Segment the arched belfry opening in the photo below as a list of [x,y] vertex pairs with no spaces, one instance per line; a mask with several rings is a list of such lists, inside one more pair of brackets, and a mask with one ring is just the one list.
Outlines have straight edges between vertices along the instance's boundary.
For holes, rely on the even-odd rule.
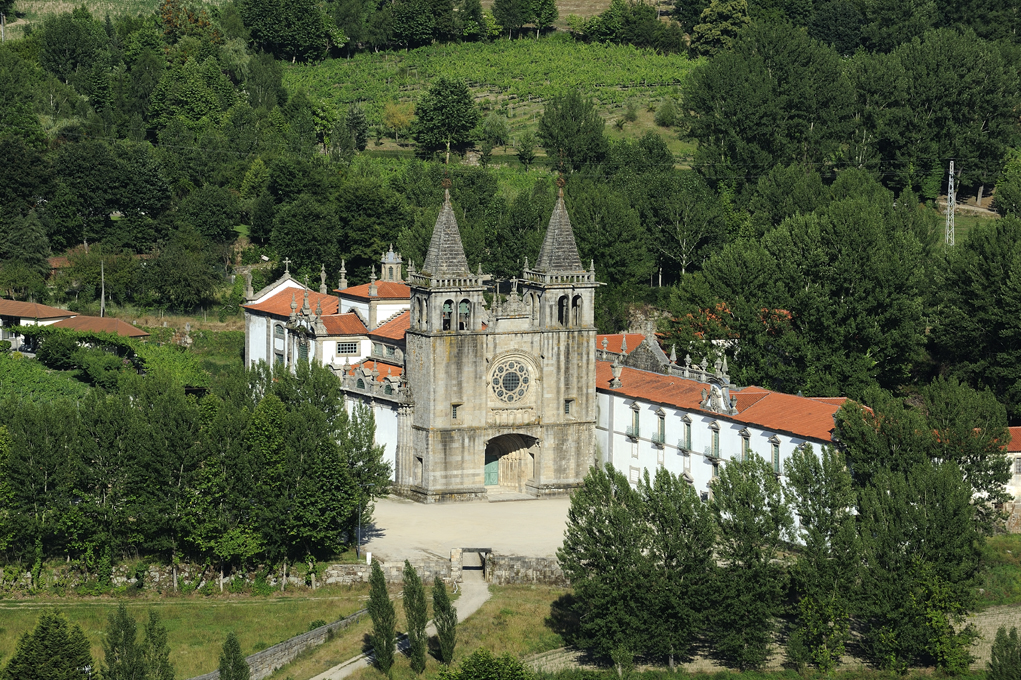
[[505,434],[492,438],[487,442],[484,467],[484,483],[488,491],[514,491],[522,493],[526,492],[526,486],[529,481],[534,481],[535,475],[536,456],[538,452],[539,439],[531,436],[520,434]]

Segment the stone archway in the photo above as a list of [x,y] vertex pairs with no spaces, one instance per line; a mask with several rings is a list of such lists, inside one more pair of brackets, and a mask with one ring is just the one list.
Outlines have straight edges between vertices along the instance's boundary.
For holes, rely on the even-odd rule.
[[484,483],[487,488],[496,488],[526,493],[526,483],[534,479],[535,457],[538,451],[538,439],[527,435],[517,434],[506,434],[495,437],[487,442],[484,469],[485,479]]

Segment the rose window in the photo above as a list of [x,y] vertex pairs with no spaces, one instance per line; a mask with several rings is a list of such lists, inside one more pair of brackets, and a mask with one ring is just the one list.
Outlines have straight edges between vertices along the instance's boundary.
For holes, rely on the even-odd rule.
[[506,402],[512,402],[520,400],[527,392],[530,380],[527,366],[519,360],[509,360],[500,364],[495,368],[491,380],[492,388],[498,398]]

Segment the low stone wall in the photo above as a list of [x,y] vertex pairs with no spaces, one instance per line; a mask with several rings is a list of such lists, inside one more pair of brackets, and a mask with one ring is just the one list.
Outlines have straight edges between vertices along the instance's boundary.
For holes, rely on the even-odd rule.
[[[368,583],[371,575],[371,567],[366,564],[338,564],[327,567],[323,574],[323,581],[327,584],[343,584]],[[436,559],[428,560],[409,560],[424,583],[430,585],[438,578],[444,581],[449,581],[451,574],[451,562],[447,560]],[[403,577],[404,561],[379,562],[381,568],[388,583],[402,583]]]
[[[367,614],[367,610],[363,609],[348,617],[305,633],[246,657],[250,670],[250,680],[260,680],[269,676],[276,670],[291,661],[304,650],[318,646],[326,642],[332,634],[344,629],[356,622]],[[195,677],[190,680],[219,680],[219,670],[204,675]]]
[[558,562],[555,557],[526,557],[502,555],[491,553],[485,561],[485,572],[486,580],[496,585],[517,584],[539,584],[559,586],[566,586],[568,583]]
[[1021,533],[1021,501],[1010,502],[1005,504],[1004,509],[1007,514],[1006,527],[1006,532],[1014,534]]

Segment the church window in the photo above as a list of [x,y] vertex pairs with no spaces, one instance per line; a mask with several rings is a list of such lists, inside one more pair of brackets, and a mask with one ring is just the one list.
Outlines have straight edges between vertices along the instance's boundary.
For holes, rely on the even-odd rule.
[[298,356],[300,360],[308,360],[309,354],[309,346],[307,341],[301,341],[298,345]]
[[1014,472],[1015,475],[1021,475],[1021,457],[1015,459],[1015,463]]
[[774,473],[780,474],[780,447],[779,442],[773,441],[775,442],[771,442],[771,456]]
[[392,395],[393,393],[393,388],[389,383],[385,385],[384,390],[384,394],[387,395]]
[[750,439],[750,433],[746,430],[742,430],[740,434],[741,440],[740,460],[743,462],[749,461],[751,456]]
[[718,430],[714,429],[712,431],[712,435],[711,456],[714,458],[719,458],[719,434]]
[[571,415],[573,400],[568,399],[564,401],[564,415]]
[[385,347],[385,355],[388,357],[393,357],[395,354],[395,347],[389,345]]
[[636,439],[640,436],[640,412],[636,404],[632,408],[632,425],[626,429],[626,436]]
[[465,299],[458,304],[458,329],[463,331],[470,329],[470,314],[471,304],[469,300]]
[[448,331],[452,329],[452,319],[454,304],[452,300],[448,300],[443,303],[442,310],[442,331]]
[[458,419],[458,413],[459,407],[463,404],[452,404],[451,409],[451,418],[455,420]]
[[529,370],[523,362],[517,359],[510,359],[497,365],[494,370],[490,380],[491,386],[496,396],[504,402],[514,402],[523,398],[528,390],[530,382]]
[[558,323],[562,326],[568,326],[568,296],[561,296],[558,300]]
[[275,362],[281,366],[284,362],[284,356],[282,352],[276,352],[275,355]]
[[356,383],[356,388],[359,389],[364,390],[365,388],[365,383],[363,379],[359,378]]
[[337,355],[353,355],[358,353],[358,342],[337,342]]
[[274,325],[274,333],[275,337],[283,338],[284,334],[284,328],[281,324]]
[[684,436],[682,446],[686,451],[690,451],[692,449],[691,434],[691,424],[690,420],[686,415],[684,425]]
[[382,343],[373,343],[373,354],[377,356],[382,356],[384,352]]
[[719,475],[719,461],[713,461],[712,466],[712,479],[718,479]]
[[665,413],[659,413],[658,416],[657,429],[658,439],[660,443],[665,441]]
[[393,281],[394,279],[394,270],[392,266],[391,265],[388,269],[388,280]]
[[578,327],[582,326],[582,297],[578,295],[572,299],[572,317],[571,321],[573,326]]

